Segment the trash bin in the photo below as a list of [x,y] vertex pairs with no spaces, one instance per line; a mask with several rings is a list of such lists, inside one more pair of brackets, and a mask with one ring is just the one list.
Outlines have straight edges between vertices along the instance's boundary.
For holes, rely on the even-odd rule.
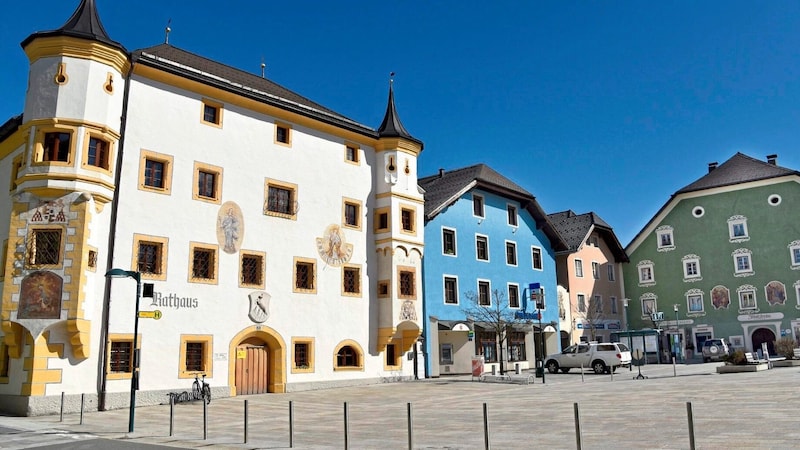
[[543,362],[539,359],[536,363],[535,377],[538,378],[542,378],[544,374]]

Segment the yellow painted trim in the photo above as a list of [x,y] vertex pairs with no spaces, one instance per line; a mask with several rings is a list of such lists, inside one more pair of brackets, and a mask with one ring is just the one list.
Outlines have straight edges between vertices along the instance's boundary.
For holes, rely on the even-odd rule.
[[[289,219],[292,220],[297,220],[297,214],[299,202],[299,192],[297,184],[277,180],[268,178],[265,178],[264,193],[264,215]],[[269,189],[271,186],[288,190],[292,192],[292,197],[291,214],[287,214],[268,210],[269,193]]]
[[[378,283],[377,294],[378,298],[391,298],[391,281],[387,279],[388,280],[379,280]],[[382,286],[384,286],[384,284],[386,288],[385,292],[382,292]]]
[[70,118],[37,118],[24,123],[19,129],[26,131],[32,127],[41,128],[54,127],[58,126],[78,128],[83,127],[90,129],[90,130],[103,135],[112,141],[116,141],[120,139],[120,133],[106,124],[95,122]]
[[51,37],[41,37],[33,40],[24,49],[31,63],[45,57],[71,57],[90,60],[111,66],[122,74],[127,73],[130,63],[126,54],[120,50],[97,41],[89,40],[66,36],[53,36]]
[[[354,297],[361,298],[363,295],[363,284],[362,275],[363,273],[361,265],[353,264],[342,264],[341,295],[347,297]],[[344,276],[346,270],[357,270],[357,292],[347,292],[345,289]]]
[[[402,204],[400,206],[400,232],[406,235],[413,236],[417,236],[417,214],[416,207],[412,205]],[[406,212],[410,214],[410,223],[411,229],[406,229],[403,225],[403,216]]]
[[244,342],[257,339],[262,341],[267,345],[268,351],[268,392],[273,393],[285,393],[286,385],[286,345],[280,334],[270,327],[262,325],[253,325],[242,330],[232,338],[229,345],[228,378],[228,382],[231,396],[237,395],[236,388],[235,372],[236,364],[236,348]]
[[376,199],[388,198],[397,199],[401,199],[405,201],[412,202],[420,205],[424,205],[424,198],[420,196],[416,197],[400,193],[392,192],[387,192],[383,193],[376,194]]
[[[241,249],[239,252],[239,287],[244,288],[254,288],[263,289],[265,288],[266,260],[266,252]],[[254,257],[259,259],[260,267],[259,275],[260,277],[260,283],[255,284],[245,283],[243,279],[243,264],[245,256],[250,257]]]
[[2,339],[0,339],[0,384],[4,384],[8,383],[9,379],[9,375],[10,355],[9,349]]
[[[209,244],[197,242],[190,242],[189,257],[188,282],[192,283],[211,284],[218,284],[219,270],[219,252],[217,244]],[[213,253],[213,264],[211,278],[197,278],[193,276],[194,258],[194,254],[196,250],[205,250]]]
[[[393,343],[388,343],[384,350],[383,366],[385,371],[393,371],[400,370],[402,366],[402,355],[401,346]],[[388,357],[388,350],[389,346],[393,346],[395,352],[393,364],[389,364],[387,361]]]
[[[344,197],[343,196],[342,207],[342,224],[345,228],[353,230],[362,230],[363,214],[363,205],[360,200]],[[356,211],[355,216],[356,223],[353,225],[348,224],[346,218],[346,207],[349,205],[354,206]]]
[[373,148],[377,142],[377,139],[316,120],[312,118],[302,115],[218,88],[210,86],[148,66],[137,64],[134,68],[134,74],[205,96],[219,99],[229,105],[235,105],[251,111],[271,116],[283,121],[312,129]]
[[382,353],[388,343],[392,338],[396,332],[396,328],[392,327],[384,327],[382,328],[378,328],[378,338],[376,342],[376,353]]
[[[333,351],[333,367],[334,371],[364,371],[364,353],[362,348],[356,341],[349,339],[340,342]],[[358,360],[356,366],[338,366],[338,353],[344,346],[350,346],[356,352]]]
[[105,92],[109,95],[113,95],[114,91],[114,74],[110,72],[107,72],[106,82],[104,83],[103,88],[104,92]]
[[[391,207],[383,207],[375,209],[374,214],[374,232],[377,233],[389,232],[391,229]],[[386,227],[382,228],[379,228],[380,224],[380,214],[386,214]]]
[[[293,257],[292,291],[296,293],[309,294],[317,294],[317,278],[316,274],[317,266],[317,262],[315,258]],[[311,280],[312,286],[310,289],[297,287],[297,265],[300,263],[311,264]]]
[[[413,266],[407,266],[397,265],[397,272],[396,276],[398,292],[397,293],[397,297],[402,299],[406,299],[417,300],[417,283],[418,279],[417,274],[417,268]],[[403,272],[411,273],[413,280],[412,287],[413,291],[410,295],[406,295],[401,292],[402,289],[401,276],[402,271]]]
[[[106,348],[106,364],[105,371],[107,380],[113,380],[132,379],[133,360],[134,356],[131,352],[131,359],[129,362],[129,372],[111,372],[111,348],[112,342],[133,342],[133,334],[109,333]],[[141,340],[141,333],[137,341],[137,349],[141,349],[142,338]]]
[[[313,373],[315,370],[315,337],[292,337],[291,342],[291,349],[292,353],[291,364],[291,373]],[[296,366],[295,352],[296,344],[308,344],[307,354],[308,352],[308,367],[305,368]]]
[[[64,254],[67,238],[67,229],[66,225],[50,225],[46,226],[40,225],[30,225],[27,230],[25,264],[26,269],[40,270],[45,269],[62,269],[65,255]],[[41,231],[53,231],[57,229],[60,233],[59,247],[58,264],[35,264],[31,263],[33,249],[31,248],[35,242],[34,234]],[[66,288],[66,282],[64,287]]]
[[[116,142],[110,139],[110,136],[90,130],[87,130],[84,135],[82,148],[81,167],[83,169],[97,171],[110,177],[112,173],[111,167],[115,158]],[[106,167],[92,165],[88,163],[89,157],[89,146],[91,138],[97,139],[105,143],[108,147],[106,154]]]
[[[132,251],[131,270],[140,272],[142,279],[167,281],[168,256],[168,250],[169,238],[165,237],[149,235],[134,233],[133,238]],[[159,268],[157,273],[141,272],[139,265],[139,246],[143,243],[159,245]]]
[[[223,103],[218,102],[207,98],[202,98],[201,100],[200,121],[202,124],[218,128],[222,128],[222,124],[224,107]],[[206,106],[216,109],[216,121],[214,122],[205,120],[205,110]]]
[[[207,378],[213,378],[213,335],[182,334],[180,342],[180,353],[178,371],[179,369],[178,378],[182,379],[194,378],[195,374],[201,374],[205,373]],[[186,348],[188,343],[199,343],[203,345],[203,350],[202,370],[198,371],[191,371],[186,368]]]
[[24,166],[24,153],[21,153],[14,158],[11,165],[10,184],[9,191],[13,192],[17,189],[18,185],[17,181],[20,172]]
[[[140,153],[139,176],[138,189],[144,191],[168,195],[171,195],[172,174],[174,162],[174,156],[166,154],[159,153],[152,151],[141,149]],[[157,161],[163,163],[164,167],[162,175],[163,187],[156,187],[145,185],[145,178],[146,164],[147,160]]]
[[[54,173],[45,173],[33,174],[29,173],[20,178],[20,184],[26,183],[30,181],[41,181],[39,180],[56,181],[85,182],[98,185],[112,191],[115,189],[113,182],[94,177],[79,174],[63,173],[65,174]],[[35,192],[43,189],[47,189],[53,192],[62,192],[66,194],[74,192],[74,190],[68,188],[47,186],[49,187],[37,187],[25,188],[24,190],[28,192]],[[93,196],[101,198],[108,198],[108,197],[101,194],[92,193]]]
[[[355,143],[349,142],[345,142],[344,147],[344,161],[349,164],[360,166],[361,162],[361,149],[359,145]],[[348,158],[348,149],[353,149],[353,153],[354,157],[352,160]]]
[[[78,134],[77,125],[67,125],[59,122],[48,125],[37,126],[34,134],[33,155],[31,159],[31,166],[75,167],[76,149]],[[68,159],[67,161],[44,161],[44,146],[45,136],[49,133],[68,133],[70,137]]]
[[402,138],[398,138],[381,138],[374,146],[376,152],[389,151],[397,151],[417,157],[421,153],[422,149],[420,145],[408,140]]
[[[396,238],[389,237],[383,239],[375,240],[375,244],[377,245],[389,243],[398,244],[406,244],[413,247],[423,247],[425,243],[421,240],[412,241],[412,240]],[[421,252],[421,249],[417,249],[417,250]]]
[[[274,137],[274,143],[281,146],[290,147],[292,146],[292,142],[293,134],[292,126],[286,123],[276,121],[274,125],[275,126]],[[280,141],[278,138],[278,133],[279,129],[286,129],[286,142]]]
[[86,270],[92,272],[96,272],[97,268],[97,262],[99,254],[97,247],[92,246],[87,244],[86,249]]
[[53,78],[54,83],[58,85],[67,85],[69,78],[66,72],[66,63],[61,62],[58,66],[57,72]]
[[[223,169],[222,167],[196,161],[194,163],[192,196],[193,200],[197,200],[215,204],[221,204],[222,193]],[[199,176],[201,171],[215,175],[214,176],[214,197],[207,197],[199,195]]]
[[2,250],[2,256],[0,260],[0,281],[4,281],[7,270],[6,265],[8,258],[8,244],[9,240],[5,239],[3,242],[1,252]]

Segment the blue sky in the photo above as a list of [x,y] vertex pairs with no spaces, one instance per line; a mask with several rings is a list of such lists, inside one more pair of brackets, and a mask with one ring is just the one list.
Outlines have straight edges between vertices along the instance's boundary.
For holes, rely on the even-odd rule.
[[[107,33],[131,51],[163,42],[166,23],[171,19],[170,44],[257,74],[263,57],[270,79],[363,124],[378,127],[385,109],[389,73],[394,70],[396,103],[405,128],[426,144],[420,159],[420,175],[484,162],[533,193],[548,213],[571,209],[579,213],[594,211],[610,223],[625,246],[674,192],[707,173],[707,162],[724,161],[739,151],[759,159],[776,152],[779,166],[800,169],[800,2],[684,1],[669,2],[599,1],[322,1],[267,2],[263,1],[96,0]],[[15,3],[15,11],[0,22],[0,123],[23,110],[28,61],[18,44],[32,32],[60,28],[80,0],[41,0]]]

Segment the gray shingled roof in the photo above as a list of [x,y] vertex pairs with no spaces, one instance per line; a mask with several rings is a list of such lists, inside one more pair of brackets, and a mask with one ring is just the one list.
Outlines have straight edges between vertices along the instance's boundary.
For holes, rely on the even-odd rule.
[[55,36],[68,36],[101,42],[116,48],[127,54],[127,50],[119,43],[111,39],[108,35],[103,26],[96,8],[94,0],[82,0],[73,14],[62,27],[56,30],[41,32],[37,32],[32,34],[22,41],[21,46],[24,48],[36,38]]
[[611,226],[608,224],[594,212],[578,214],[571,210],[550,214],[548,216],[556,229],[563,238],[569,248],[569,252],[576,252],[584,242],[590,230],[593,226],[596,231],[605,240],[615,258],[616,262],[628,262],[628,257],[615,234]]
[[694,182],[677,191],[676,195],[678,194],[755,181],[784,176],[793,174],[800,175],[799,172],[785,168],[756,159],[742,153],[738,152],[735,155],[705,175]]
[[484,164],[479,164],[450,171],[440,170],[439,174],[421,178],[418,182],[419,186],[425,191],[425,218],[426,222],[431,220],[448,206],[454,203],[464,194],[475,188],[494,193],[520,202],[536,221],[537,227],[543,229],[555,251],[562,251],[567,249],[567,245],[555,229],[545,213],[532,194],[523,188]]
[[134,51],[132,57],[135,63],[148,65],[190,79],[288,110],[374,138],[378,137],[376,130],[346,117],[306,98],[267,79],[192,53],[166,43],[151,47]]

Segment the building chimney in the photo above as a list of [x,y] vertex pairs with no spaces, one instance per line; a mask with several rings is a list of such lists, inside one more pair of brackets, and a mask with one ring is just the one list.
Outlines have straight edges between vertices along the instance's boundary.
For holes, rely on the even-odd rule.
[[713,171],[713,170],[717,168],[718,164],[718,162],[710,162],[712,163],[708,163],[708,171],[709,173]]
[[777,161],[777,154],[771,154],[766,156],[767,160],[767,163],[772,165],[776,165]]
[[440,178],[444,176],[445,172],[446,171],[442,168],[440,168],[439,171],[439,176]]

